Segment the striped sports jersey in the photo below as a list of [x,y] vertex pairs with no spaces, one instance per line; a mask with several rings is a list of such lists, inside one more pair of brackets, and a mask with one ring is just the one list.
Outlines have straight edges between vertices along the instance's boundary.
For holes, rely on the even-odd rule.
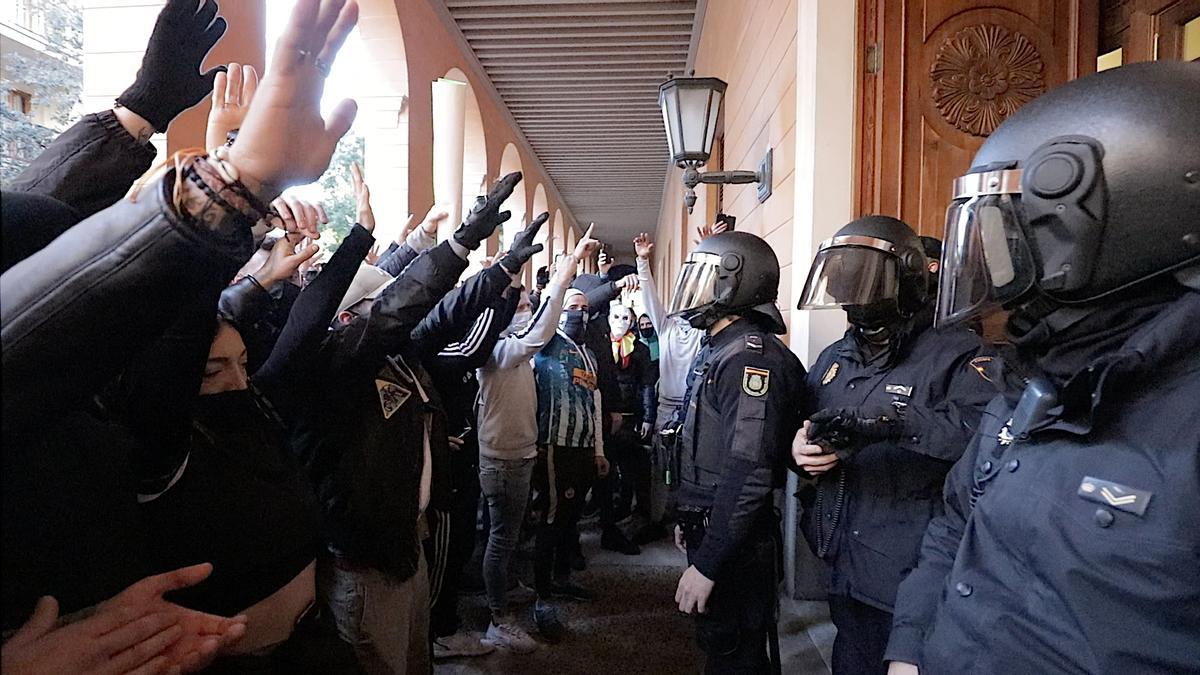
[[574,447],[594,447],[598,413],[597,370],[594,356],[586,346],[574,342],[560,331],[550,341],[534,358],[534,364],[538,403],[538,444]]

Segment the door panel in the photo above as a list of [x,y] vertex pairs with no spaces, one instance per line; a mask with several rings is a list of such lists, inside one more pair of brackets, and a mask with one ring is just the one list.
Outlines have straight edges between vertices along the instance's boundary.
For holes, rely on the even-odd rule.
[[950,198],[952,180],[969,170],[971,158],[991,131],[1022,105],[1052,87],[1095,69],[1099,9],[1095,0],[861,0],[860,38],[866,57],[860,71],[857,207],[860,214],[881,213],[900,217],[923,234],[942,237],[944,212]]

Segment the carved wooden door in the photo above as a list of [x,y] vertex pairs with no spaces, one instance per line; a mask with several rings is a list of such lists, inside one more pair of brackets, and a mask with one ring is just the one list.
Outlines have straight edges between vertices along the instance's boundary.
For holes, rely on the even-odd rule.
[[900,217],[923,234],[941,237],[953,180],[967,171],[973,156],[988,134],[1022,105],[1052,87],[1095,70],[1099,15],[1095,0],[860,0],[860,44],[865,49],[860,79],[857,205],[860,214],[879,213]]

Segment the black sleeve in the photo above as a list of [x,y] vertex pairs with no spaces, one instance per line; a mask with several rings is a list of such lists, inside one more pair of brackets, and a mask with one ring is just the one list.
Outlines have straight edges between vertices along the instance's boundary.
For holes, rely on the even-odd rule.
[[971,508],[970,497],[978,444],[976,439],[972,446],[952,468],[948,475],[944,489],[945,512],[929,522],[922,542],[917,566],[900,584],[894,609],[892,629],[884,657],[886,661],[898,661],[920,665],[924,638],[931,626],[945,581],[953,567],[956,555]]
[[[75,226],[46,247],[2,274],[0,280],[3,350],[3,417],[6,427],[52,423],[70,409],[90,399],[175,321],[183,305],[213,282],[223,286],[250,255],[252,243],[248,229],[220,233],[177,218],[170,203],[174,173],[147,186],[136,202],[122,201]],[[211,308],[215,316],[215,296]]]
[[607,307],[619,294],[616,284],[612,282],[606,282],[589,291],[585,294],[588,300],[593,316],[601,313],[596,310],[600,307]]
[[639,375],[638,388],[642,410],[642,418],[644,422],[654,425],[657,417],[657,407],[655,398],[656,365],[651,361],[649,347],[638,340],[635,347],[635,352],[638,356],[639,364]]
[[246,331],[266,317],[272,307],[273,299],[268,291],[250,275],[222,290],[218,304],[218,313],[237,326],[240,332]]
[[460,286],[446,294],[412,331],[411,340],[419,359],[437,353],[459,338],[466,338],[466,343],[460,342],[460,347],[465,355],[475,355],[478,348],[478,339],[483,333],[472,336],[468,331],[484,311],[499,298],[512,281],[507,272],[498,264],[477,272]]
[[[693,558],[695,567],[708,579],[715,579],[723,565],[741,548],[762,510],[771,503],[777,470],[783,466],[783,439],[795,434],[796,424],[793,415],[795,384],[789,381],[791,374],[764,354],[749,350],[744,350],[728,358],[713,375],[714,390],[704,393],[706,404],[722,412],[723,447],[730,448],[724,461],[706,532],[700,549]],[[770,376],[765,394],[755,396],[744,390],[743,379],[747,368],[768,372]]]
[[389,258],[394,255],[401,245],[394,241],[389,244],[387,249],[380,254],[379,258],[375,261],[375,266],[379,267],[383,263]]
[[[923,405],[909,405],[904,412],[904,428],[908,433],[896,443],[903,449],[951,462],[959,459],[978,426],[983,410],[996,394],[998,389],[971,362],[988,352],[982,344],[959,353],[949,360],[949,365],[939,378],[931,378],[931,386]],[[951,355],[939,350],[937,360],[942,363]]]
[[472,325],[463,338],[448,345],[433,357],[438,372],[453,373],[457,376],[481,367],[487,362],[502,332],[511,322],[520,298],[519,292],[510,285],[501,296],[494,299],[490,306],[483,311]]
[[389,252],[383,256],[377,261],[376,266],[385,271],[394,277],[400,276],[411,263],[418,257],[419,253],[406,243],[393,249],[389,247]]
[[419,255],[394,282],[389,285],[372,305],[369,315],[357,318],[345,333],[345,338],[336,341],[335,368],[340,369],[354,363],[376,363],[388,355],[412,348],[414,329],[423,321],[430,311],[452,288],[467,266],[467,261],[459,257],[449,243],[445,241]]
[[308,389],[301,385],[306,373],[316,366],[316,356],[339,305],[366,255],[375,241],[373,235],[357,223],[314,280],[298,296],[272,352],[264,364],[253,376],[254,383],[285,415],[298,404],[293,398],[300,392]]
[[73,207],[84,219],[114,204],[124,196],[137,178],[149,169],[156,155],[154,145],[139,143],[121,124],[111,109],[85,116],[61,134],[15,179],[9,184],[8,189],[50,196]]

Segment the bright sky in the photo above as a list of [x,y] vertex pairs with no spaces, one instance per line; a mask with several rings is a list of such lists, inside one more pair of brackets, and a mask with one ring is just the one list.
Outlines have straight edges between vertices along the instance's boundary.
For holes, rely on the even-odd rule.
[[[357,26],[347,39],[332,67],[331,74],[327,79],[322,101],[322,114],[328,116],[338,102],[345,98],[356,98],[370,86],[370,67],[368,57]],[[267,0],[266,50],[267,54],[266,68],[269,72],[275,44],[286,25],[295,0]],[[290,188],[287,192],[315,201],[323,197],[322,189],[316,184]]]

